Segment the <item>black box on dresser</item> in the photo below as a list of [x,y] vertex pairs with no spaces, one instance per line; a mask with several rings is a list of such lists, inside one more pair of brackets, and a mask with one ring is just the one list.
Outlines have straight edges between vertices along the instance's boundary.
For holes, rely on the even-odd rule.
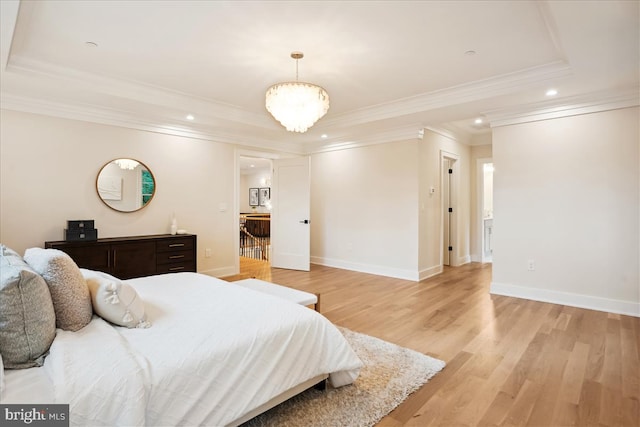
[[98,239],[98,231],[95,227],[95,220],[67,220],[67,227],[64,231],[64,237],[65,241],[94,241]]
[[94,241],[98,239],[98,230],[94,228],[88,229],[64,229],[65,235],[65,241]]
[[80,230],[95,229],[95,221],[93,220],[67,220],[67,229],[71,231],[72,230]]

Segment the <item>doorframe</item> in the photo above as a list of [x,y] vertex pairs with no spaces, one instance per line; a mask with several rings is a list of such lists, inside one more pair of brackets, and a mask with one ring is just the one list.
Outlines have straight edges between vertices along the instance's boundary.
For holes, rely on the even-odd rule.
[[252,150],[237,148],[236,147],[234,155],[234,168],[235,172],[234,177],[234,182],[233,186],[234,192],[233,201],[234,199],[233,208],[234,222],[236,230],[234,241],[234,274],[236,275],[240,273],[240,244],[239,240],[240,216],[240,188],[240,157],[252,157],[273,160],[283,157],[280,155],[275,153],[256,150]]
[[493,163],[493,158],[478,158],[476,161],[476,178],[477,186],[476,190],[477,194],[476,201],[476,241],[479,242],[479,249],[480,253],[479,259],[481,263],[490,262],[485,255],[484,246],[485,248],[484,223],[484,164]]
[[[453,210],[453,214],[449,219],[449,241],[453,243],[453,251],[449,255],[449,266],[459,266],[458,257],[454,254],[457,252],[458,238],[458,222],[459,216],[457,211],[459,205],[458,201],[459,193],[459,173],[460,175],[459,165],[460,156],[444,150],[440,150],[440,188],[442,189],[444,185],[444,163],[445,159],[453,162],[450,166],[453,172],[450,178],[449,199]],[[440,267],[444,268],[444,210],[445,208],[444,191],[440,191],[440,213],[441,217],[440,226]]]

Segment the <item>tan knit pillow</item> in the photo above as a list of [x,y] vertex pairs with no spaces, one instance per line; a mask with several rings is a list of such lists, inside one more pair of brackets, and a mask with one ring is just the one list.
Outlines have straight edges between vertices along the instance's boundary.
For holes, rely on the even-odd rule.
[[90,294],[89,290],[79,268],[67,254],[59,250],[53,249],[31,248],[24,253],[24,260],[45,279],[50,291],[56,316],[56,326],[62,330],[76,331],[84,327],[91,321],[93,313]]

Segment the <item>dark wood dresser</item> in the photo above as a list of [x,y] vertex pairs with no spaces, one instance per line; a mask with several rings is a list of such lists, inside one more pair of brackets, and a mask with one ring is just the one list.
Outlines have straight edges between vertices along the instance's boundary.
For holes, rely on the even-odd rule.
[[174,235],[165,234],[161,235],[136,236],[113,238],[103,238],[92,241],[45,241],[45,248],[59,249],[70,255],[79,267],[106,272],[120,279],[126,279],[172,272],[197,272],[197,236],[192,234]]

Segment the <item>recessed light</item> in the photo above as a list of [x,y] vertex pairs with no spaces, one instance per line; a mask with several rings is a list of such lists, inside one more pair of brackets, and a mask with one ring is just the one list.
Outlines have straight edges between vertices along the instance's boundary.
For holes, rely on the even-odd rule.
[[482,118],[479,118],[475,119],[474,123],[477,124],[481,124],[483,123],[483,119]]
[[85,45],[88,47],[96,47],[98,46],[97,43],[91,41],[87,41],[86,43],[85,41]]
[[196,118],[192,115],[190,114],[186,116],[186,119],[191,121],[195,119]]
[[322,133],[321,138],[324,139],[328,138],[328,135],[327,134],[323,134]]
[[256,165],[252,164],[251,163],[250,168],[254,168],[255,166]]
[[554,96],[558,94],[558,91],[555,89],[549,89],[548,91],[547,89],[546,96]]
[[474,56],[476,53],[476,51],[474,50],[469,50],[465,52],[465,55],[470,56]]

